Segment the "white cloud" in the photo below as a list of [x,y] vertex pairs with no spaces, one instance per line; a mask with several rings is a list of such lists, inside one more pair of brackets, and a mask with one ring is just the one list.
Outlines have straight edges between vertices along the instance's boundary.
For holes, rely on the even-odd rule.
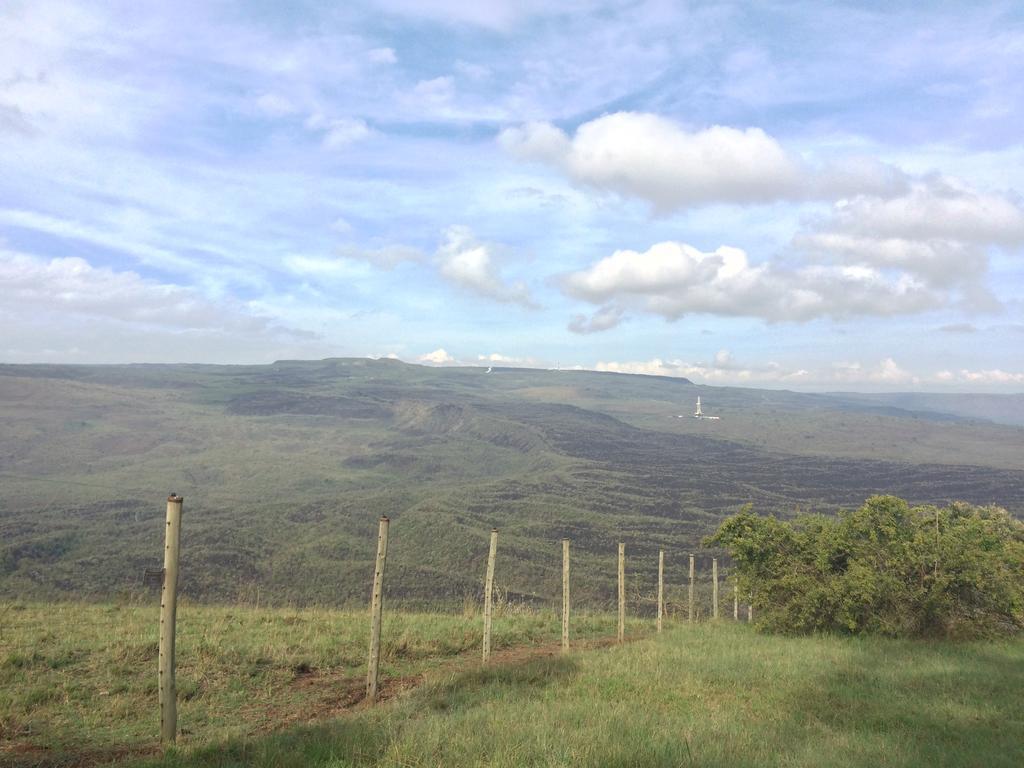
[[[499,302],[519,304],[526,307],[535,307],[527,288],[522,282],[511,282],[504,279],[497,263],[496,254],[499,249],[496,245],[480,241],[468,227],[456,225],[443,230],[441,241],[432,259],[432,264],[443,279],[467,291]],[[285,265],[292,273],[323,278],[349,278],[366,274],[354,266],[354,262],[364,262],[383,270],[392,270],[404,263],[425,263],[429,257],[416,247],[396,244],[375,248],[368,248],[348,245],[338,248],[336,258],[318,256],[290,255],[283,260]]]
[[698,383],[708,382],[721,384],[778,383],[799,383],[811,376],[806,369],[787,369],[773,361],[761,366],[743,366],[735,364],[726,350],[720,350],[712,362],[693,362],[655,358],[645,361],[630,361],[626,362],[600,361],[593,368],[598,371],[688,378]]
[[608,305],[598,309],[589,317],[582,314],[575,315],[568,324],[568,330],[574,333],[583,334],[593,333],[611,329],[620,324],[624,318],[624,311],[620,308],[613,305]]
[[498,144],[512,155],[524,160],[544,162],[553,165],[561,165],[573,151],[572,141],[562,130],[550,123],[537,121],[525,124],[521,126],[504,129],[498,136]]
[[0,103],[0,133],[7,132],[18,134],[25,136],[32,136],[35,132],[35,128],[27,115],[18,107],[13,105]]
[[874,366],[866,366],[858,362],[840,362],[833,364],[830,381],[842,383],[866,384],[910,384],[915,385],[921,383],[921,378],[904,369],[891,357],[887,357]]
[[963,369],[952,371],[947,369],[928,374],[922,373],[916,374],[901,367],[893,358],[889,357],[873,366],[864,366],[859,363],[838,363],[833,366],[832,380],[841,383],[885,385],[891,388],[896,385],[908,385],[916,388],[922,385],[935,384],[946,386],[977,386],[986,387],[1024,384],[1024,373],[1009,372],[998,368],[977,370]]
[[477,240],[469,228],[462,226],[452,226],[445,230],[442,243],[436,252],[436,263],[442,277],[474,293],[502,302],[515,303],[530,307],[534,306],[526,286],[521,282],[509,283],[502,278],[494,260],[494,246]]
[[989,266],[989,251],[994,245],[1010,248],[1024,243],[1024,208],[1010,197],[975,191],[957,180],[932,176],[913,183],[904,194],[887,198],[870,195],[861,195],[838,201],[829,216],[809,221],[806,229],[794,237],[793,244],[797,250],[813,260],[898,271],[911,275],[934,288],[959,290],[966,305],[976,310],[990,310],[998,307],[998,302],[984,284]]
[[417,358],[420,362],[436,365],[447,365],[457,363],[456,359],[452,356],[443,348],[438,348],[432,352],[421,355]]
[[338,217],[330,224],[330,228],[336,232],[343,234],[350,234],[354,229],[353,225],[343,217]]
[[820,165],[807,167],[808,174],[805,180],[807,187],[804,197],[811,199],[834,199],[838,197],[862,194],[870,194],[885,198],[899,195],[905,193],[911,180],[904,171],[895,166],[871,157],[852,156],[832,160]]
[[157,88],[144,88],[133,82],[134,70],[107,67],[127,46],[132,34],[112,23],[102,10],[82,3],[6,3],[0,6],[0,104],[10,123],[24,133],[61,134],[79,142],[97,136],[116,137],[121,140],[137,135],[139,129],[156,111],[174,104],[174,95]]
[[815,260],[833,260],[844,264],[896,269],[909,272],[938,287],[951,287],[979,277],[987,268],[988,259],[984,250],[968,244],[942,239],[919,240],[855,235],[840,232],[826,231],[822,232],[801,233],[794,237],[793,243],[796,248]]
[[624,362],[608,361],[599,361],[594,365],[594,370],[605,372],[646,375],[659,375],[683,377],[687,374],[683,372],[688,366],[680,361],[665,361],[660,358],[654,358],[648,361],[628,361]]
[[347,259],[366,261],[375,266],[388,271],[403,263],[420,262],[426,258],[425,254],[417,248],[401,245],[389,245],[378,248],[360,248],[353,246],[344,246],[338,249],[339,255]]
[[367,57],[372,63],[381,64],[392,64],[397,63],[397,57],[394,49],[387,47],[373,48],[367,53]]
[[533,356],[512,356],[499,353],[492,353],[488,355],[477,355],[477,360],[484,363],[531,368],[550,368],[549,364]]
[[943,305],[945,297],[906,274],[890,277],[869,267],[814,265],[791,269],[768,263],[752,265],[744,251],[726,246],[705,253],[688,244],[670,241],[656,244],[644,252],[621,250],[563,279],[563,289],[571,296],[597,304],[638,309],[672,319],[695,313],[756,317],[769,321],[801,321],[821,317],[846,317],[860,315],[889,316],[917,312]]
[[[377,7],[391,13],[437,21],[450,24],[469,25],[498,30],[505,30],[526,17],[545,12],[551,13],[554,7],[549,3],[538,0],[486,0],[482,2],[467,2],[463,0],[378,0]],[[564,10],[564,4],[558,6],[558,10]]]
[[483,81],[489,79],[493,74],[491,69],[484,65],[472,62],[461,60],[457,60],[454,66],[455,70],[464,77],[472,81]]
[[66,257],[47,260],[9,251],[0,251],[0,289],[7,307],[17,307],[20,316],[61,316],[68,325],[75,325],[74,317],[98,317],[111,319],[125,325],[187,330],[221,331],[246,334],[288,330],[274,327],[270,318],[250,312],[243,304],[229,301],[210,301],[193,289],[146,279],[134,272],[95,267],[80,257]]
[[[310,5],[289,24],[269,24],[267,17],[191,4],[186,14],[135,5],[15,2],[0,9],[0,197],[27,215],[5,222],[17,247],[49,256],[71,254],[161,277],[154,282],[197,285],[207,297],[255,296],[240,307],[271,317],[284,317],[271,305],[292,301],[294,324],[331,331],[335,353],[353,338],[378,351],[415,330],[411,350],[465,333],[478,342],[481,322],[494,334],[494,350],[523,333],[519,312],[462,301],[438,284],[433,246],[421,238],[447,222],[465,221],[519,251],[541,254],[536,266],[505,261],[502,248],[488,246],[490,274],[474,276],[477,294],[524,280],[540,297],[537,267],[552,272],[578,269],[581,250],[595,262],[621,244],[642,250],[663,239],[683,239],[709,252],[722,243],[747,247],[749,273],[795,230],[796,205],[738,211],[724,205],[695,216],[644,223],[636,205],[593,196],[592,188],[658,196],[667,207],[690,195],[737,197],[726,173],[698,150],[714,146],[711,124],[721,123],[725,169],[739,165],[766,185],[755,194],[802,200],[846,195],[846,207],[822,227],[808,226],[805,243],[758,277],[761,288],[794,292],[844,271],[893,285],[903,276],[927,305],[988,284],[1007,305],[1003,322],[1020,322],[1020,254],[1011,195],[944,193],[930,176],[908,180],[890,166],[866,159],[830,160],[836,153],[876,151],[918,174],[939,167],[999,190],[1020,184],[1014,120],[961,122],[955,112],[969,112],[974,88],[998,104],[1024,103],[1006,97],[1020,49],[1002,11],[975,17],[966,36],[957,14],[903,14],[872,53],[876,67],[849,67],[865,54],[850,35],[840,40],[816,37],[821,14],[782,14],[812,48],[795,53],[771,37],[746,36],[736,14],[672,3],[621,4],[578,16],[550,5],[556,16],[510,37],[383,16],[372,4],[342,13]],[[663,135],[633,127],[651,146],[619,147],[610,130],[608,166],[594,153],[581,159],[579,189],[569,189],[567,163],[577,153],[579,115],[595,116],[610,103],[678,116]],[[933,327],[965,318],[948,314],[898,326],[920,360],[945,341],[949,369],[1018,371],[1015,339],[937,335]],[[399,0],[416,16],[506,29],[540,6],[537,1],[466,4],[448,0]],[[644,311],[672,312],[653,293],[620,293],[563,311],[578,331],[598,331]],[[549,120],[517,149],[561,171],[519,167],[476,139],[493,120]],[[882,358],[889,327],[872,322],[870,332],[852,329],[843,355]],[[948,85],[943,109],[930,120],[905,119],[922,105],[911,79],[928,86]],[[604,345],[606,358],[650,357],[657,349],[615,354],[610,342],[655,344],[641,319]],[[646,154],[694,159],[688,167],[670,169],[683,192],[674,193],[655,164],[633,168]],[[540,198],[502,200],[502,190],[532,186],[566,195],[566,201],[544,209]],[[781,157],[779,166],[762,167],[736,150],[758,140]],[[883,19],[859,12],[826,15],[829,29],[856,18],[860,32]],[[734,55],[748,51],[744,96],[735,98]],[[451,46],[443,60],[416,54],[449,32]],[[317,290],[317,282],[359,276],[351,291]],[[555,333],[543,348],[555,360],[567,357]],[[440,106],[432,111],[406,100],[419,80],[419,96]],[[359,150],[342,158],[326,158],[320,144]],[[777,304],[753,302],[755,316],[780,316]],[[356,226],[339,235],[328,228],[338,214]],[[317,111],[324,121],[303,136],[302,120]],[[448,330],[408,329],[412,315]],[[398,269],[398,276],[372,273],[359,261]],[[365,132],[377,125],[397,127],[367,142]],[[743,324],[710,322],[719,337]],[[797,333],[809,343],[821,340],[813,326]],[[420,244],[426,252],[404,251],[390,242]],[[629,240],[645,227],[653,234],[644,242]],[[329,324],[307,319],[336,310]],[[808,119],[791,122],[793,103]],[[772,333],[751,329],[754,344]],[[824,272],[800,273],[809,261]],[[346,241],[365,247],[332,251]],[[364,319],[375,310],[390,320]],[[264,113],[292,116],[276,123]]]
[[310,130],[323,132],[322,145],[325,149],[332,150],[343,149],[351,144],[370,136],[372,132],[364,120],[353,118],[328,118],[319,113],[314,113],[305,122],[305,126]]
[[306,277],[315,277],[323,279],[348,279],[365,276],[369,270],[364,266],[355,264],[350,259],[294,254],[285,256],[283,260],[284,266],[292,273]]
[[455,96],[455,87],[453,78],[449,76],[442,76],[431,79],[419,81],[413,88],[412,95],[414,102],[428,107],[437,108],[449,104]]
[[996,244],[1012,246],[1024,243],[1024,207],[1004,196],[976,191],[955,179],[929,177],[913,184],[905,194],[888,198],[864,194],[837,203],[827,226],[841,232],[882,239],[901,239],[917,241],[942,240],[983,245]]
[[905,388],[919,389],[930,385],[942,387],[961,387],[967,386],[994,387],[1024,384],[1024,373],[1009,372],[999,369],[975,370],[941,370],[933,373],[913,372],[900,365],[892,356],[873,363],[864,363],[857,361],[835,363],[810,370],[802,367],[788,367],[775,362],[758,365],[738,363],[727,350],[720,350],[710,362],[692,362],[676,359],[655,358],[644,361],[601,361],[594,366],[594,370],[633,374],[684,377],[698,383],[731,384],[741,385],[768,384],[787,387],[840,388],[850,387],[889,391]]
[[973,334],[979,332],[979,328],[971,323],[952,323],[938,327],[938,330],[945,333],[962,334]]
[[[0,223],[44,233],[50,235],[89,243],[133,255],[145,263],[165,269],[188,271],[193,265],[191,261],[168,249],[148,243],[142,238],[137,238],[129,231],[131,227],[116,227],[111,221],[98,225],[60,218],[37,212],[15,209],[0,209]],[[133,212],[130,207],[120,210],[122,217],[121,224],[127,218],[130,225]]]
[[1024,372],[1020,373],[1009,372],[998,369],[975,370],[961,369],[952,378],[966,383],[990,385],[1009,384],[1024,384]]
[[717,202],[756,203],[826,197],[864,191],[889,194],[898,192],[906,185],[902,172],[877,161],[856,158],[816,169],[786,151],[776,140],[758,128],[739,129],[719,125],[693,132],[664,117],[650,113],[618,112],[581,124],[572,138],[551,123],[535,122],[502,130],[498,143],[516,158],[544,163],[558,168],[575,183],[646,200],[661,212]]
[[273,117],[282,117],[296,113],[298,109],[288,98],[276,93],[268,92],[260,95],[255,102],[258,109],[262,112]]

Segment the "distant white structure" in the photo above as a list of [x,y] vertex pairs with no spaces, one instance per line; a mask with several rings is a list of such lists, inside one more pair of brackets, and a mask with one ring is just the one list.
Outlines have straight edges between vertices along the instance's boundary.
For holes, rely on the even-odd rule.
[[704,414],[702,410],[701,401],[699,395],[696,404],[696,408],[693,414],[694,418],[706,420],[718,420],[721,418],[717,416],[709,416]]

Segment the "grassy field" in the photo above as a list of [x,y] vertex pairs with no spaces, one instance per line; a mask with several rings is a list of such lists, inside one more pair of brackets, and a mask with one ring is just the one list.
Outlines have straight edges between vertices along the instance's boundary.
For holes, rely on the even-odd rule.
[[[0,763],[7,765],[86,765],[117,758],[131,765],[225,768],[229,766],[712,766],[1020,766],[1024,756],[1024,641],[958,644],[827,637],[795,638],[763,636],[746,625],[669,623],[663,635],[653,636],[651,622],[632,622],[633,643],[558,653],[552,645],[558,629],[553,615],[527,613],[500,617],[495,626],[500,653],[486,670],[478,663],[479,618],[459,615],[393,615],[385,629],[386,700],[373,709],[356,703],[351,692],[361,686],[366,614],[187,607],[181,613],[181,744],[163,756],[155,752],[155,635],[151,607],[5,605],[0,650]],[[614,631],[611,616],[592,616],[577,624],[581,634],[605,638]]]
[[[96,759],[151,750],[159,733],[156,688],[158,609],[155,605],[38,604],[0,603],[0,765],[21,755],[25,764],[61,764],[61,754]],[[197,745],[261,733],[291,722],[313,721],[339,713],[358,703],[364,694],[368,644],[368,620],[366,611],[263,609],[185,605],[179,609],[177,650],[180,723],[186,744]],[[472,607],[460,614],[385,612],[381,671],[383,696],[389,697],[419,682],[425,673],[449,666],[471,664],[480,653],[482,620]],[[492,642],[498,654],[508,649],[546,646],[560,639],[561,620],[552,613],[497,605]],[[615,616],[582,613],[574,618],[573,633],[582,641],[599,641],[615,634]],[[632,621],[629,630],[639,632],[640,622]]]

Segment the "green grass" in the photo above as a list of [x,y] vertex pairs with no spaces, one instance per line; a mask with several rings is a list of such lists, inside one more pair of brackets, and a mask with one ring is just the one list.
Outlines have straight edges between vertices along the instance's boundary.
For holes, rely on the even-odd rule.
[[1024,756],[1024,707],[1020,693],[1024,678],[1024,644],[931,644],[859,639],[767,637],[726,623],[721,625],[675,626],[659,637],[624,646],[447,674],[389,704],[318,726],[195,750],[183,749],[146,765],[188,768],[237,766],[567,766],[758,766],[984,766],[993,768],[1019,766]]
[[[88,753],[109,754],[121,749],[142,750],[156,746],[158,731],[157,691],[158,609],[155,605],[0,604],[0,765],[4,755],[27,750],[49,755]],[[179,607],[177,648],[180,725],[192,745],[260,733],[285,723],[314,720],[335,714],[359,700],[364,689],[368,648],[367,611],[305,610],[194,606]],[[452,663],[463,665],[478,657],[483,620],[472,608],[460,614],[384,612],[381,674],[384,696],[417,683],[423,674]],[[519,646],[537,647],[555,642],[560,636],[560,619],[552,613],[498,606],[492,630],[495,651]],[[581,638],[609,637],[615,633],[614,617],[606,614],[581,614],[574,623],[574,632]]]
[[[384,665],[386,700],[376,707],[345,706],[345,692],[362,684],[366,639],[366,613],[185,607],[181,610],[179,746],[161,756],[155,751],[155,616],[152,607],[3,605],[0,647],[0,765],[83,765],[121,756],[135,766],[202,768],[237,766],[652,766],[1020,766],[1024,754],[1024,640],[978,643],[909,642],[867,638],[765,636],[744,625],[670,623],[662,636],[652,635],[650,621],[630,623],[636,642],[559,654],[551,645],[559,632],[555,615],[526,612],[496,618],[496,662],[484,669],[478,661],[479,615],[393,614],[385,624]],[[613,617],[599,614],[575,622],[573,631],[595,637],[613,634]]]

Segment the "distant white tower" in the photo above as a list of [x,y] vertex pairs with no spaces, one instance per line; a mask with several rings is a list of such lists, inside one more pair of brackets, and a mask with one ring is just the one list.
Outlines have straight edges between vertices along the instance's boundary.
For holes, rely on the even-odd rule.
[[700,397],[698,396],[696,405],[696,409],[694,413],[694,417],[698,418],[702,418],[703,416],[701,405]]

